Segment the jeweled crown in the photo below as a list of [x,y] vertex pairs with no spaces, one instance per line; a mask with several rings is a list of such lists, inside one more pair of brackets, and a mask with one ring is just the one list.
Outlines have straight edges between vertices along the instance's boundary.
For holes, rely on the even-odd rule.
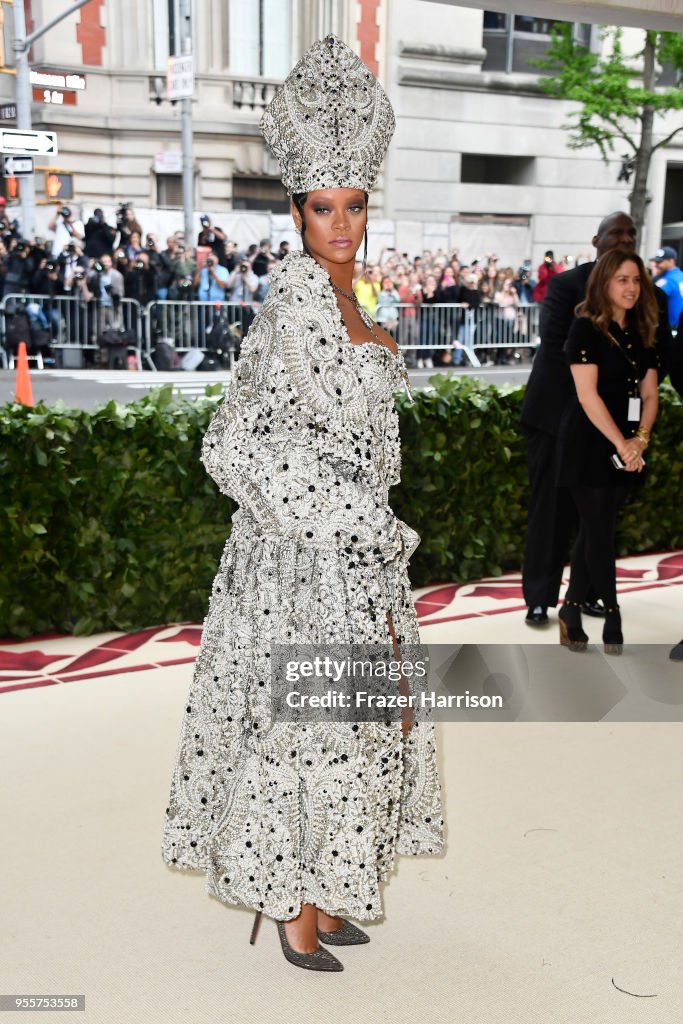
[[370,70],[351,49],[335,36],[330,35],[316,43],[305,53],[276,92],[263,115],[260,126],[266,142],[280,164],[283,183],[289,195],[325,188],[358,188],[368,192],[372,190],[381,163],[396,126],[393,109],[383,89]]

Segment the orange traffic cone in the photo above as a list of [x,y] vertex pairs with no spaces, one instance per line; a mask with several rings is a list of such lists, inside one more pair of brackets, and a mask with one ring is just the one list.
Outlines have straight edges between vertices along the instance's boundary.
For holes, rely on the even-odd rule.
[[16,380],[15,397],[16,402],[32,407],[34,406],[27,354],[26,342],[19,342],[18,346],[16,366],[17,370]]

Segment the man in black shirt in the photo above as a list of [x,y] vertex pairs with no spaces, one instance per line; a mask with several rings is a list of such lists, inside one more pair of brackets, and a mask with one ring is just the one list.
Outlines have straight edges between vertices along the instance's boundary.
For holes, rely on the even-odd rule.
[[96,208],[84,228],[85,239],[84,252],[87,257],[99,260],[105,254],[112,255],[113,247],[117,232],[116,228],[107,224],[101,208]]
[[[524,597],[527,608],[526,623],[534,626],[548,622],[547,608],[557,604],[570,535],[576,520],[576,512],[568,490],[555,487],[555,452],[560,422],[564,411],[574,392],[571,374],[566,362],[564,348],[577,304],[585,297],[586,284],[595,264],[590,262],[561,273],[551,279],[540,313],[540,346],[536,354],[523,401],[521,420],[527,443],[527,456],[531,493],[529,505],[527,536],[522,575]],[[635,249],[636,231],[631,216],[618,210],[604,218],[592,242],[597,251],[597,258],[618,246]],[[660,326],[658,330],[658,345],[663,354],[671,349],[671,335],[660,307]],[[592,601],[585,609],[589,614],[603,614],[603,608]]]

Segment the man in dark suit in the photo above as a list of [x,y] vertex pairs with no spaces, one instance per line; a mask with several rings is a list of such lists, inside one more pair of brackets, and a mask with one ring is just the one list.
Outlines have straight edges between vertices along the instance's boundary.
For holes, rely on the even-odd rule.
[[[565,409],[574,393],[574,387],[563,349],[573,320],[575,306],[584,299],[587,282],[596,262],[589,262],[559,274],[550,280],[540,315],[540,346],[536,354],[523,401],[521,420],[527,443],[527,456],[531,493],[528,517],[528,528],[522,576],[524,597],[527,608],[526,623],[535,626],[548,622],[547,608],[557,604],[570,535],[577,518],[575,509],[568,490],[555,487],[555,452],[560,423]],[[618,211],[603,218],[592,241],[598,257],[617,247],[635,249],[636,227],[628,214]],[[665,313],[660,310],[659,346],[668,349],[672,341]],[[589,614],[600,615],[605,611],[593,600],[583,607]]]

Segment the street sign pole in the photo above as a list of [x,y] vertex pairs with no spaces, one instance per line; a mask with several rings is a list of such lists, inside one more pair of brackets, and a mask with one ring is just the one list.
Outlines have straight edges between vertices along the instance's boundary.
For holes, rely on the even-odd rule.
[[[24,3],[13,4],[15,61],[16,67],[16,128],[30,131],[32,127],[31,114],[31,92],[28,50],[25,44],[26,30]],[[29,239],[35,237],[35,177],[31,174],[21,180],[20,191],[22,215],[21,224],[22,238]]]
[[[71,14],[85,5],[91,0],[73,0],[71,6],[42,26],[35,29],[27,38],[24,5],[23,0],[13,4],[12,10],[14,31],[13,48],[15,56],[16,76],[16,124],[18,129],[32,131],[31,102],[32,97],[28,54],[31,44]],[[23,239],[35,238],[35,180],[33,175],[29,175],[21,181],[22,231]]]
[[[182,183],[184,216],[185,245],[191,247],[195,244],[193,240],[194,230],[193,221],[194,209],[193,127],[192,123],[192,96],[181,98]],[[192,54],[192,0],[181,0],[180,11],[181,39],[182,39],[181,52],[184,57]]]

